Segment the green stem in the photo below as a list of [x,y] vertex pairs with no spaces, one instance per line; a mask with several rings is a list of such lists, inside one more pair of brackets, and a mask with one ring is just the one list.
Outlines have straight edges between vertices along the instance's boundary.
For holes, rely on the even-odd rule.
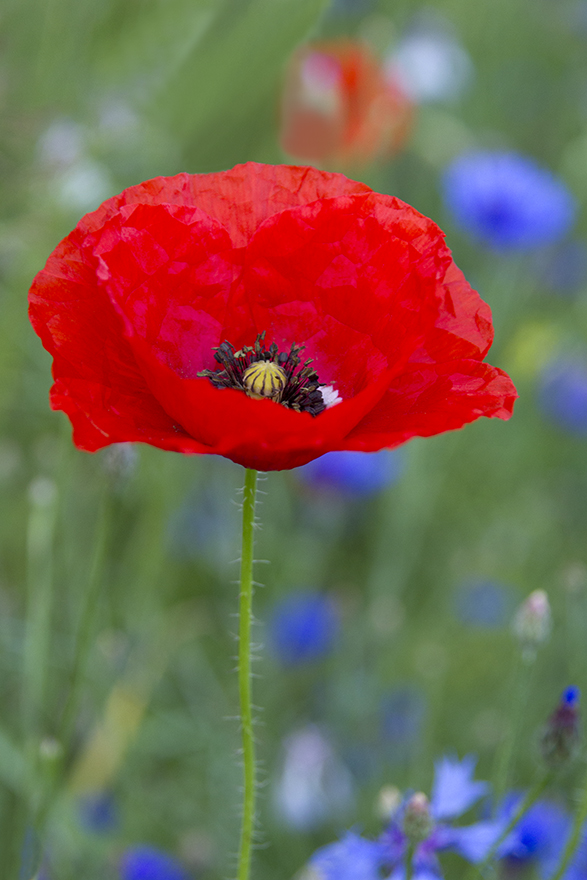
[[482,876],[503,843],[511,832],[539,798],[550,783],[554,775],[552,771],[548,771],[528,792],[512,815],[508,823],[487,853],[485,857],[479,864],[475,865],[470,873],[470,877]]
[[253,732],[253,713],[251,695],[251,637],[253,582],[253,564],[256,490],[257,480],[257,471],[246,468],[243,504],[241,569],[240,574],[239,638],[238,667],[244,785],[242,822],[238,861],[238,880],[248,880],[250,872],[251,853],[255,819],[255,786],[256,782],[255,747]]
[[111,497],[106,487],[100,502],[92,555],[83,596],[81,613],[76,637],[73,660],[69,677],[69,686],[66,700],[58,730],[57,737],[66,755],[68,751],[79,702],[81,685],[85,674],[92,641],[93,628],[102,581],[102,574],[110,530],[111,510]]
[[522,723],[526,715],[526,709],[535,667],[535,653],[529,653],[517,657],[511,688],[512,696],[512,702],[509,715],[510,723],[496,762],[497,766],[494,775],[494,798],[496,807],[500,802],[509,784],[512,762]]
[[[53,481],[39,477],[31,485],[29,493],[31,503],[27,530],[27,599],[23,665],[22,698],[22,723],[25,747],[29,768],[28,795],[27,803],[21,805],[17,821],[21,826],[18,833],[19,844],[23,845],[26,827],[36,815],[42,795],[43,785],[40,748],[46,717],[46,697],[51,641],[51,623],[54,599],[53,566],[53,551],[57,506],[57,489]],[[39,847],[37,839],[31,836],[31,861]]]
[[410,843],[408,846],[406,854],[406,863],[405,880],[412,880],[413,872],[413,861],[415,850],[414,844]]
[[574,820],[572,829],[563,851],[559,865],[549,880],[559,880],[563,876],[579,846],[587,817],[587,776],[583,786],[582,796]]
[[82,603],[82,609],[76,637],[73,661],[69,678],[69,687],[66,701],[57,733],[57,741],[62,750],[51,768],[51,775],[47,780],[35,811],[33,825],[38,841],[42,840],[49,815],[63,782],[64,769],[70,756],[70,749],[73,730],[79,705],[81,687],[87,667],[88,659],[92,643],[93,628],[102,580],[102,573],[110,531],[111,509],[110,496],[106,486],[100,502],[93,551],[90,562]]
[[40,477],[32,485],[30,491],[31,504],[27,534],[27,610],[24,651],[22,698],[23,725],[28,747],[34,751],[38,746],[43,720],[43,702],[46,692],[46,682],[50,644],[50,632],[53,601],[53,544],[56,514],[57,491],[54,482]]

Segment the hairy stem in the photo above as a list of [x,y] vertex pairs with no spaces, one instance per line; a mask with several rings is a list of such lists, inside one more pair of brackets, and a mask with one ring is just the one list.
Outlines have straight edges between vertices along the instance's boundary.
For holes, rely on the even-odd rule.
[[238,880],[248,880],[250,872],[251,852],[255,818],[255,786],[256,782],[255,749],[253,730],[253,715],[251,695],[251,637],[253,582],[253,563],[256,489],[257,481],[257,471],[246,468],[243,504],[242,533],[242,547],[240,581],[239,634],[238,669],[244,782],[242,822],[238,861]]

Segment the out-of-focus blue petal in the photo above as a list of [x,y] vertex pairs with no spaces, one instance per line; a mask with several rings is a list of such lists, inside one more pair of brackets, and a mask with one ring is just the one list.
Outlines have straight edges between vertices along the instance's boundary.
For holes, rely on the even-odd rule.
[[[440,865],[437,872],[436,872],[426,867],[418,868],[414,864],[412,875],[413,880],[438,880],[443,876],[440,870]],[[406,874],[405,865],[398,865],[385,880],[405,880]],[[358,877],[353,880],[361,880],[363,879]]]
[[477,759],[473,756],[467,756],[461,761],[446,756],[435,764],[435,775],[431,799],[431,813],[436,820],[453,818],[462,814],[489,790],[489,783],[481,781],[476,781],[472,779]]
[[480,580],[465,583],[460,586],[455,595],[455,610],[458,618],[465,624],[487,628],[498,627],[509,621],[515,604],[515,600],[512,590],[504,585],[491,581]]
[[291,594],[279,601],[273,610],[268,623],[269,642],[273,652],[284,665],[291,666],[316,660],[327,654],[332,648],[339,631],[339,614],[334,600],[328,595],[304,589]]
[[189,880],[189,875],[177,860],[165,852],[153,847],[140,845],[128,849],[124,852],[120,861],[120,874],[121,880]]
[[405,761],[417,746],[420,738],[426,712],[426,702],[423,694],[417,688],[408,685],[398,687],[384,698],[382,703],[381,732],[384,742],[391,747],[388,756],[390,761],[397,763]]
[[576,214],[575,199],[562,181],[530,158],[513,152],[474,151],[459,156],[445,170],[442,181],[443,198],[448,209],[459,226],[482,243],[496,250],[522,250],[551,244],[563,238],[573,225]]
[[348,832],[341,840],[317,850],[311,858],[309,864],[318,875],[321,880],[380,880],[380,867],[384,858],[381,843],[368,840],[353,832]]
[[350,451],[330,452],[295,470],[296,475],[306,484],[319,489],[332,490],[356,497],[369,495],[381,491],[396,482],[403,470],[403,457],[401,452],[393,450],[382,450],[375,453],[367,453]]
[[117,803],[110,792],[93,792],[82,795],[78,802],[78,812],[80,824],[88,831],[100,834],[108,833],[116,830],[120,823],[120,817]]
[[[533,805],[513,830],[500,849],[500,855],[518,863],[524,863],[536,859],[540,864],[544,874],[550,874],[546,866],[554,868],[571,825],[571,818],[564,809],[554,802],[543,800]],[[518,793],[511,793],[505,799],[499,811],[499,818],[505,822],[509,821],[523,796]]]
[[578,705],[580,698],[580,689],[572,684],[564,691],[560,702],[569,707],[576,708]]
[[[439,880],[442,876],[441,866],[435,854],[433,846],[428,847],[424,844],[417,848],[413,858],[412,867],[412,876],[413,880]],[[395,866],[392,872],[386,880],[405,880],[406,873],[404,860]],[[359,880],[358,875],[356,880]]]
[[433,831],[431,837],[421,843],[416,849],[413,859],[413,872],[414,880],[437,880],[442,877],[442,873],[439,861],[436,855],[439,841]]
[[549,363],[542,372],[539,388],[538,397],[539,405],[546,416],[552,421],[564,429],[582,436],[587,435],[587,364],[583,358],[561,358]]
[[502,820],[491,821],[487,820],[465,827],[452,828],[450,848],[454,850],[468,860],[475,863],[483,860],[506,826],[506,822]]
[[404,858],[408,845],[407,839],[401,827],[403,818],[403,810],[405,806],[405,801],[397,813],[393,816],[387,827],[381,836],[380,841],[385,857],[384,861],[388,865],[403,863]]

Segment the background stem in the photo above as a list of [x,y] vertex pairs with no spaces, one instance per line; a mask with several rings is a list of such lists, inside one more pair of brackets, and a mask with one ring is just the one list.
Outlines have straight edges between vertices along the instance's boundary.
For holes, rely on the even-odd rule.
[[513,812],[509,821],[499,836],[492,845],[484,859],[478,864],[473,867],[470,873],[471,877],[482,877],[498,852],[501,845],[507,838],[511,832],[536,802],[550,783],[553,777],[552,771],[548,771],[543,776],[527,793],[525,797],[520,801],[518,806]]
[[494,798],[495,808],[498,809],[504,795],[509,786],[513,761],[523,721],[526,715],[528,699],[531,690],[536,658],[536,652],[529,652],[525,654],[520,654],[516,659],[511,686],[511,698],[509,716],[509,722],[505,738],[497,755],[496,766],[494,774]]
[[553,874],[550,880],[559,880],[564,874],[579,846],[587,817],[587,776],[583,785],[583,789],[580,803],[575,814],[573,825],[570,835],[567,841],[557,868]]

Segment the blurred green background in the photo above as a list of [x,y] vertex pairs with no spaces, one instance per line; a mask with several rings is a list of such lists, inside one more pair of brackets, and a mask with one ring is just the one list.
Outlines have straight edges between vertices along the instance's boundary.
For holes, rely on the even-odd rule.
[[[88,455],[74,450],[66,417],[49,411],[50,361],[26,320],[26,289],[52,249],[84,213],[112,194],[151,176],[220,170],[242,161],[285,162],[279,146],[279,98],[288,57],[303,40],[344,35],[371,40],[379,53],[390,52],[424,7],[413,0],[330,3],[312,0],[2,0],[0,21],[0,730],[0,875],[18,878],[32,809],[46,809],[52,878],[116,878],[118,857],[125,847],[145,842],[175,853],[195,875],[211,880],[233,874],[239,826],[235,650],[241,468],[225,460],[178,456],[147,447]],[[533,257],[489,255],[452,226],[440,200],[439,173],[451,157],[469,145],[511,148],[530,154],[561,175],[582,204],[587,196],[587,6],[575,0],[439,0],[426,6],[448,24],[472,60],[472,78],[460,98],[417,106],[414,129],[401,154],[381,164],[340,170],[409,202],[444,228],[457,263],[493,308],[497,338],[489,361],[509,371],[521,394],[511,423],[482,420],[461,431],[407,444],[402,475],[391,488],[363,499],[306,487],[295,473],[271,473],[263,485],[257,555],[271,563],[257,568],[257,641],[267,641],[266,622],[278,598],[302,587],[327,591],[340,609],[341,627],[328,656],[290,669],[264,648],[256,665],[255,702],[264,707],[258,732],[264,785],[260,797],[262,836],[253,874],[258,880],[292,878],[316,847],[352,825],[378,832],[377,795],[383,785],[430,790],[434,759],[447,752],[479,755],[478,777],[492,779],[512,727],[520,721],[509,784],[529,785],[537,772],[536,732],[569,682],[587,689],[587,442],[546,419],[538,404],[539,373],[553,354],[587,347],[587,284],[579,283],[572,295],[557,295],[544,284]],[[317,724],[352,781],[353,796],[344,810],[304,831],[290,826],[274,807],[288,736],[310,723]],[[538,587],[549,592],[554,629],[533,670],[520,673],[519,649],[509,625],[517,604]],[[118,819],[107,833],[85,831],[79,819],[79,795],[107,791],[117,804]],[[489,619],[458,611],[469,585],[489,583]],[[572,804],[575,775],[561,777],[556,795]],[[87,669],[75,669],[78,633],[90,651]],[[77,699],[66,702],[73,677]],[[386,733],[386,710],[397,718]]]

